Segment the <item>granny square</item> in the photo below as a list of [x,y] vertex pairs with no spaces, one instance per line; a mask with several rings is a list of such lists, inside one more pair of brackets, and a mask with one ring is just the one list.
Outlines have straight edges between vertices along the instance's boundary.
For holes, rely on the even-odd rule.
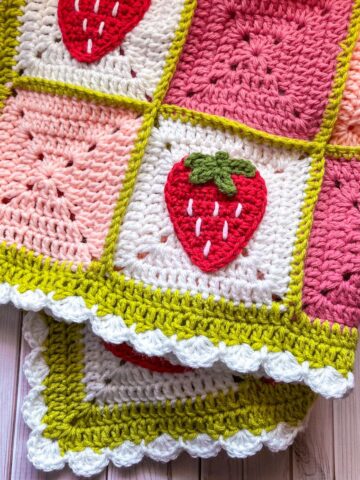
[[[165,291],[169,289],[183,293],[200,294],[202,298],[227,299],[237,304],[271,306],[273,302],[282,302],[289,290],[294,246],[301,216],[301,210],[310,173],[311,158],[302,152],[272,147],[207,127],[159,117],[158,127],[153,129],[138,176],[133,195],[122,225],[115,257],[115,265],[124,275]],[[267,193],[267,204],[264,216],[242,254],[226,266],[210,274],[198,268],[182,247],[174,228],[165,201],[164,191],[168,176],[174,164],[189,154],[199,150],[205,154],[213,154],[218,151],[227,151],[231,157],[250,160],[259,171],[266,185]],[[205,231],[207,219],[198,209],[195,199],[192,205],[194,218],[202,218],[203,227],[199,234],[203,249],[210,240],[212,249],[218,240],[217,227],[209,231]],[[189,199],[185,198],[181,208],[186,211]],[[229,221],[229,236],[236,227]],[[209,211],[211,216],[216,205],[213,201]],[[224,219],[218,226],[222,231]],[[220,205],[218,216],[222,217]],[[252,196],[261,194],[257,190]]]
[[115,355],[84,325],[66,325],[37,314],[24,319],[24,335],[32,349],[25,362],[24,370],[31,387],[23,407],[24,419],[32,430],[28,443],[28,457],[36,467],[45,471],[58,470],[68,464],[75,474],[89,476],[100,472],[111,462],[118,467],[129,466],[138,462],[145,456],[165,462],[175,458],[184,450],[196,457],[211,457],[223,449],[232,457],[244,458],[255,453],[265,446],[274,451],[283,450],[292,443],[298,431],[302,430],[304,419],[314,399],[314,395],[308,388],[301,385],[287,385],[249,377],[233,377],[230,372],[218,367],[212,370],[188,370],[181,373],[158,372],[140,367]]
[[351,91],[356,91],[357,39],[360,26],[360,1],[340,0],[243,1],[175,0],[94,0],[2,0],[0,10],[0,304],[11,302],[22,309],[45,312],[68,323],[89,323],[94,333],[116,350],[123,344],[147,356],[164,357],[187,368],[226,368],[237,375],[265,375],[277,382],[303,383],[324,397],[341,397],[352,388],[358,321],[357,251],[359,146],[342,146],[329,142],[335,126],[347,112]]
[[260,130],[294,138],[313,139],[319,131],[335,75],[337,57],[341,50],[340,43],[346,38],[353,1],[349,0],[290,0],[278,0],[268,1],[258,0],[232,1],[199,0],[188,38],[165,100],[168,103],[233,119]]
[[[53,0],[29,0],[25,2],[24,13],[20,20],[20,30],[16,69],[21,75],[69,83],[101,92],[110,93],[150,101],[163,74],[165,63],[179,23],[185,0],[155,0],[140,2],[120,2],[76,0],[72,2]],[[129,10],[139,11],[140,5],[143,17],[134,17]],[[126,31],[126,35],[117,36]],[[117,24],[116,19],[123,23]]]
[[360,278],[360,173],[360,163],[358,158],[348,159],[340,158],[328,158],[322,188],[316,207],[314,215],[314,223],[308,249],[305,274],[305,281],[303,295],[304,309],[312,317],[319,317],[344,326],[358,326],[360,311],[360,303],[358,293]]
[[0,118],[0,241],[18,245],[56,260],[87,264],[101,256],[107,234],[137,133],[142,122],[141,115],[133,111],[96,105],[74,99],[22,90],[16,96],[9,99]]

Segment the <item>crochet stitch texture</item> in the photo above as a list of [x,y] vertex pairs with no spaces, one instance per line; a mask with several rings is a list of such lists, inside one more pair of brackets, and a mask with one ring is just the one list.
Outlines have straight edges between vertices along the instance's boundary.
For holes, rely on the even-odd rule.
[[314,398],[312,392],[304,386],[273,384],[250,377],[235,377],[221,367],[210,371],[198,370],[182,373],[157,373],[121,360],[105,349],[101,342],[87,326],[67,325],[36,314],[25,319],[24,334],[32,349],[25,362],[24,370],[32,388],[25,400],[23,411],[25,420],[32,430],[28,444],[29,457],[36,467],[48,471],[61,469],[67,462],[76,474],[88,476],[98,473],[111,461],[117,466],[129,466],[140,461],[146,455],[156,460],[167,461],[175,458],[184,450],[197,457],[215,456],[222,447],[232,456],[243,458],[259,451],[263,445],[274,451],[285,449],[294,439]]
[[267,191],[264,180],[251,162],[240,159],[231,158],[227,152],[216,152],[214,156],[194,152],[174,165],[168,176],[164,191],[167,208],[177,236],[190,258],[192,263],[205,272],[213,272],[225,266],[236,258],[246,246],[262,219],[265,211]]
[[103,0],[97,0],[95,3],[84,0],[74,2],[69,0],[59,0],[58,9],[58,19],[64,43],[73,57],[80,61],[91,63],[98,60],[121,44],[126,34],[134,28],[143,17],[150,5],[150,0],[121,1]]
[[[1,219],[0,234],[2,239],[55,259],[86,264],[101,257],[107,232],[110,225],[114,206],[125,175],[132,147],[142,120],[134,112],[108,107],[94,106],[88,103],[31,92],[20,91],[17,96],[7,103],[0,121],[0,150],[2,173],[0,180],[1,197],[0,212]],[[15,148],[8,149],[12,143]]]
[[[0,128],[0,303],[12,302],[19,307],[37,311],[44,308],[54,316],[74,323],[90,322],[95,333],[111,344],[125,343],[146,355],[173,356],[186,367],[210,367],[218,361],[238,373],[260,373],[282,382],[302,382],[325,397],[341,397],[354,385],[352,372],[357,338],[357,265],[356,230],[358,222],[357,194],[359,147],[338,145],[336,133],[352,96],[345,87],[349,68],[349,88],[354,90],[360,18],[360,0],[226,1],[152,0],[142,19],[96,61],[79,62],[63,40],[57,16],[58,0],[3,0],[0,4],[0,99],[2,104]],[[183,249],[168,213],[164,191],[171,171],[184,157],[198,152],[206,158],[219,152],[252,164],[265,182],[267,194],[265,213],[243,249],[213,272],[204,272]],[[204,257],[210,254],[213,234],[195,219],[192,232]],[[235,228],[225,217],[221,230],[223,242],[233,239]],[[204,184],[192,184],[199,197],[215,185],[216,174]],[[212,213],[220,218],[226,208],[215,198]],[[249,211],[239,202],[239,226]],[[240,182],[239,173],[230,174],[234,186]],[[196,213],[195,204],[181,214]]]
[[313,139],[319,130],[323,113],[334,76],[336,57],[340,50],[339,42],[344,39],[352,4],[348,1],[279,1],[249,0],[238,2],[231,1],[199,0],[187,41],[165,101],[188,108],[231,118],[261,130],[295,138]]

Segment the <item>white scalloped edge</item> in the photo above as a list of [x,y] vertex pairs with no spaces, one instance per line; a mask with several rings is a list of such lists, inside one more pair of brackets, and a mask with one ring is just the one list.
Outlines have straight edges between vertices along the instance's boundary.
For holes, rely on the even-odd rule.
[[173,353],[182,364],[195,368],[208,368],[218,361],[223,363],[233,372],[255,374],[260,372],[272,378],[276,381],[288,383],[294,382],[306,384],[316,393],[326,398],[341,398],[354,387],[354,376],[351,371],[345,377],[333,367],[311,368],[307,361],[300,364],[294,356],[289,351],[277,352],[270,352],[265,345],[259,350],[254,350],[247,344],[228,346],[222,342],[215,346],[206,336],[197,336],[187,340],[178,340],[176,334],[168,338],[158,329],[141,333],[135,333],[136,324],[127,327],[122,317],[110,314],[102,317],[97,317],[97,306],[87,308],[83,299],[77,296],[70,296],[58,301],[53,299],[53,292],[47,295],[39,289],[34,291],[30,290],[23,293],[19,292],[17,286],[13,287],[3,282],[0,286],[0,304],[12,303],[17,307],[25,310],[36,311],[44,310],[56,319],[76,323],[90,321],[93,332],[108,342],[115,343],[127,342],[140,352],[150,356],[162,356]]
[[40,315],[30,313],[24,318],[23,331],[24,337],[32,349],[30,353],[25,359],[24,372],[31,388],[23,403],[22,411],[24,419],[31,431],[27,444],[28,450],[28,458],[36,468],[47,472],[63,469],[67,463],[76,475],[88,477],[98,474],[111,462],[117,467],[128,467],[141,461],[146,456],[156,461],[167,462],[176,458],[183,450],[194,457],[209,458],[217,455],[221,449],[225,450],[230,457],[243,458],[256,454],[265,446],[273,452],[284,450],[290,446],[299,432],[304,430],[308,416],[300,426],[292,427],[282,422],[274,429],[268,432],[264,430],[257,437],[245,429],[226,439],[220,436],[218,440],[214,440],[206,434],[199,434],[194,440],[177,440],[166,434],[160,436],[152,442],[147,444],[143,441],[139,444],[127,441],[115,449],[104,448],[100,454],[89,448],[79,452],[70,451],[61,456],[58,442],[43,437],[42,433],[47,426],[41,422],[43,417],[47,410],[42,394],[46,387],[42,383],[48,374],[49,370],[42,354],[45,349],[42,345],[48,333],[47,327]]

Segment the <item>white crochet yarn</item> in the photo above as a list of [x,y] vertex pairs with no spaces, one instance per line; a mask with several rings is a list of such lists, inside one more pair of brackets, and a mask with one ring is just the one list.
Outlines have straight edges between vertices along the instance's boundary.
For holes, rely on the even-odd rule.
[[[205,298],[212,295],[217,299],[224,298],[232,301],[236,304],[243,302],[247,305],[271,305],[274,296],[282,299],[287,292],[290,276],[293,249],[301,213],[301,208],[309,173],[310,159],[302,157],[301,152],[290,152],[279,147],[275,148],[212,129],[160,118],[159,127],[154,128],[146,150],[135,188],[122,225],[115,259],[115,263],[128,278],[139,280],[155,288],[159,287],[164,291],[170,289],[182,292],[199,293]],[[268,191],[268,203],[264,217],[247,248],[247,256],[241,255],[225,268],[210,274],[203,272],[191,262],[176,236],[164,201],[164,188],[168,174],[174,164],[190,153],[198,151],[211,154],[220,150],[228,151],[232,157],[251,160],[257,167],[265,180]]]
[[17,308],[34,311],[44,310],[54,317],[70,322],[81,323],[89,320],[94,332],[108,342],[118,343],[127,342],[136,348],[135,349],[148,355],[166,356],[170,352],[174,353],[182,363],[195,368],[210,367],[217,362],[222,362],[232,371],[242,373],[265,374],[277,381],[292,382],[301,382],[307,385],[315,392],[327,398],[342,398],[354,385],[354,375],[350,372],[345,377],[333,367],[311,368],[306,361],[300,364],[290,352],[269,352],[266,345],[259,350],[254,350],[247,344],[228,346],[222,342],[215,346],[209,339],[203,336],[198,336],[188,340],[178,340],[176,335],[168,338],[159,329],[136,334],[134,325],[128,328],[122,318],[115,315],[97,316],[97,306],[88,309],[82,297],[68,297],[59,301],[53,299],[53,292],[47,295],[38,289],[34,291],[29,290],[23,293],[19,292],[17,286],[13,287],[4,282],[0,286],[0,304],[13,303]]
[[[157,461],[167,462],[175,458],[184,450],[194,457],[208,458],[216,455],[222,448],[232,457],[243,458],[255,454],[265,445],[273,452],[286,449],[294,440],[298,432],[302,430],[305,426],[291,427],[281,422],[274,430],[268,432],[264,430],[260,435],[256,436],[247,430],[243,430],[226,439],[220,437],[217,441],[204,434],[200,434],[193,440],[174,439],[165,433],[152,442],[147,444],[143,441],[140,445],[127,441],[113,450],[106,448],[97,453],[89,448],[79,452],[66,452],[62,456],[57,442],[43,437],[42,433],[46,426],[41,421],[47,409],[43,399],[42,393],[46,387],[42,383],[48,373],[48,368],[42,354],[45,349],[42,345],[47,333],[47,327],[39,314],[28,314],[24,321],[23,333],[33,350],[25,361],[24,371],[32,388],[26,398],[22,410],[25,421],[32,431],[28,441],[28,457],[35,467],[41,470],[48,471],[62,469],[67,463],[76,475],[90,476],[99,473],[111,462],[117,467],[130,466],[142,460],[145,455]],[[91,343],[89,339],[92,335],[89,331],[86,335],[86,344]],[[185,384],[190,380],[186,379]],[[88,344],[88,354],[90,353]]]
[[152,0],[151,4],[142,21],[130,32],[126,36],[121,46],[103,57],[100,61],[90,64],[79,63],[72,57],[64,45],[57,20],[57,10],[58,0],[33,0],[25,5],[21,28],[21,33],[16,66],[17,71],[23,71],[23,75],[65,82],[99,91],[126,96],[142,100],[146,100],[153,96],[156,87],[163,73],[165,62],[179,22],[184,0]]
[[231,388],[237,391],[237,386],[229,370],[220,365],[211,369],[199,369],[182,373],[158,373],[137,366],[129,362],[125,362],[104,348],[101,339],[93,334],[89,327],[84,328],[84,381],[87,394],[86,401],[95,400],[98,405],[119,405],[129,402],[163,401],[168,400],[172,401],[198,396],[205,398],[208,393],[215,393],[221,390],[225,392]]
[[[245,429],[226,439],[221,437],[215,441],[205,434],[199,435],[193,440],[176,440],[165,434],[160,436],[153,442],[147,444],[143,442],[139,445],[126,441],[119,447],[113,450],[107,448],[98,453],[89,448],[79,452],[67,452],[63,457],[60,453],[58,443],[42,437],[40,428],[33,430],[28,441],[28,457],[37,469],[48,471],[59,470],[68,464],[75,474],[87,477],[100,473],[111,462],[117,467],[128,467],[141,461],[143,457],[148,457],[157,461],[167,462],[175,459],[181,452],[185,451],[194,457],[209,458],[217,455],[221,449],[225,450],[230,457],[243,458],[256,454],[265,446],[271,451],[276,452],[287,449],[293,442],[299,432],[303,430],[303,427],[292,427],[281,422],[275,429],[268,432],[264,430],[259,436],[255,436]],[[31,415],[31,411],[24,410],[24,416]]]

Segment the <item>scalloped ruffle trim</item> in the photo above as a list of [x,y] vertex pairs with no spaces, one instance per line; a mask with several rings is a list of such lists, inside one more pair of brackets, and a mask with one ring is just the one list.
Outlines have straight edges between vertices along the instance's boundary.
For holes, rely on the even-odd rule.
[[326,398],[342,398],[354,385],[354,376],[351,371],[345,376],[331,366],[312,368],[307,361],[300,363],[293,354],[287,351],[277,352],[270,352],[265,344],[260,350],[255,350],[247,344],[229,346],[222,342],[215,346],[206,336],[198,336],[184,340],[179,340],[176,335],[167,337],[158,329],[136,334],[136,324],[128,327],[120,316],[110,314],[102,317],[97,317],[97,307],[88,308],[82,298],[77,296],[70,296],[60,300],[54,300],[52,292],[47,295],[38,289],[20,293],[16,287],[4,283],[0,285],[0,304],[12,302],[16,307],[26,310],[37,311],[43,310],[55,318],[75,323],[90,321],[94,333],[106,341],[112,343],[128,342],[138,351],[150,356],[166,356],[173,353],[182,364],[195,368],[209,368],[216,362],[223,362],[232,372],[267,375],[278,382],[290,383],[294,382],[306,384],[316,393]]
[[225,450],[230,457],[243,458],[256,454],[265,446],[274,452],[284,450],[290,446],[299,432],[304,429],[305,421],[301,426],[293,427],[281,422],[275,429],[268,431],[263,430],[261,434],[257,436],[245,429],[228,438],[219,437],[216,441],[205,434],[199,434],[196,438],[191,440],[175,439],[165,433],[155,440],[147,444],[143,441],[139,444],[127,441],[115,449],[104,448],[99,453],[89,448],[78,452],[70,451],[61,454],[58,442],[45,438],[42,434],[47,425],[41,422],[47,410],[42,393],[45,389],[43,382],[49,373],[49,369],[43,357],[45,349],[43,345],[48,333],[47,325],[40,316],[35,314],[28,314],[24,320],[23,333],[32,350],[26,358],[24,365],[24,373],[31,387],[30,391],[26,397],[23,406],[22,411],[25,422],[32,429],[28,442],[28,458],[36,468],[47,472],[62,469],[68,464],[75,474],[88,477],[99,473],[111,462],[117,467],[128,467],[139,462],[146,456],[157,461],[167,462],[176,458],[184,450],[194,457],[207,458],[217,455],[221,449]]

